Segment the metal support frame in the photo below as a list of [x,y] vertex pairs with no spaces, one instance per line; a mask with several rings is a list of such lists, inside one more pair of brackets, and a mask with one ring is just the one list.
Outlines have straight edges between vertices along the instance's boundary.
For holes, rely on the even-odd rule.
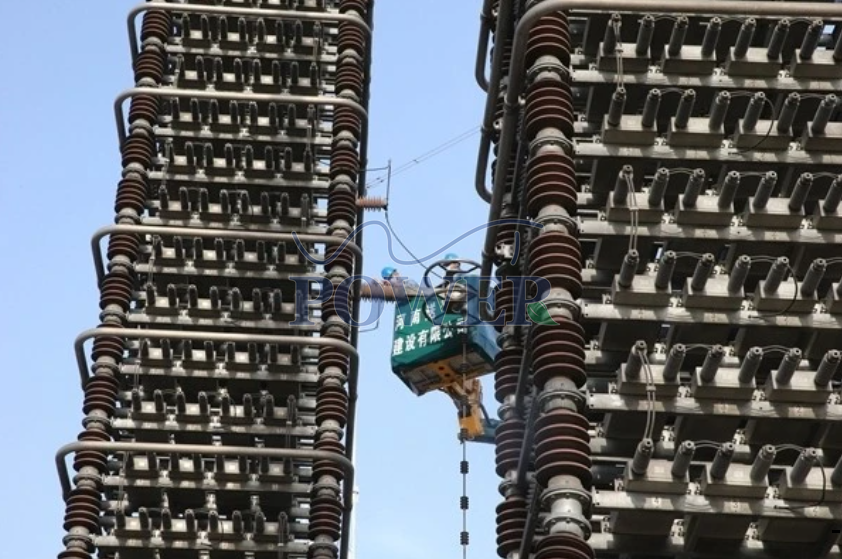
[[237,7],[205,5],[176,4],[153,0],[147,3],[136,6],[128,13],[127,24],[132,60],[136,58],[139,52],[136,22],[137,16],[143,12],[151,10],[184,13],[196,13],[220,15],[233,15],[272,18],[286,18],[311,21],[323,21],[340,23],[344,22],[356,25],[370,38],[372,34],[371,26],[360,18],[350,14],[311,12],[288,10],[258,9],[247,7]]
[[304,346],[316,346],[331,347],[346,351],[351,359],[351,368],[349,377],[356,377],[359,363],[359,355],[355,348],[349,343],[330,338],[283,335],[266,335],[262,334],[172,330],[153,330],[126,328],[92,328],[84,331],[77,336],[74,342],[74,352],[81,381],[83,386],[90,377],[88,372],[87,361],[84,350],[84,342],[99,336],[110,336],[135,339],[163,339],[186,340],[197,339],[220,342],[248,342]]
[[491,10],[491,0],[484,0],[482,9],[480,15],[480,28],[475,67],[475,78],[478,85],[483,91],[487,91],[489,82],[485,75],[485,69],[488,53],[488,48],[491,30],[490,27],[492,19]]
[[122,233],[133,234],[183,235],[192,237],[211,238],[221,238],[285,242],[298,240],[305,243],[315,243],[330,246],[342,245],[347,242],[346,246],[358,260],[362,258],[362,250],[358,244],[330,235],[261,232],[257,231],[246,231],[227,229],[196,228],[138,225],[126,225],[111,225],[103,227],[96,231],[91,239],[91,245],[98,281],[102,281],[105,274],[105,269],[101,251],[100,243],[103,238],[110,235]]
[[126,100],[138,95],[148,95],[162,97],[191,98],[202,99],[223,99],[245,101],[254,101],[288,103],[296,103],[318,105],[344,106],[353,109],[366,121],[367,117],[367,112],[361,104],[351,99],[338,97],[280,94],[231,92],[221,91],[204,91],[164,87],[159,88],[149,87],[136,87],[125,90],[118,95],[114,102],[114,112],[118,133],[119,143],[121,149],[126,139],[126,124],[124,118],[123,105]]
[[[785,16],[795,13],[805,17],[842,18],[842,6],[830,4],[782,2],[747,3],[733,0],[723,0],[710,4],[689,4],[677,1],[645,0],[544,0],[527,9],[519,21],[515,30],[499,141],[497,147],[497,170],[491,192],[484,188],[491,146],[489,130],[498,96],[499,68],[502,49],[495,49],[495,59],[491,67],[492,77],[487,89],[486,107],[475,175],[475,187],[479,196],[490,203],[488,222],[492,223],[499,219],[505,192],[505,182],[514,144],[521,97],[526,81],[525,55],[529,32],[540,19],[555,12],[570,10],[587,10],[656,13],[680,13],[692,15]],[[519,556],[525,559],[537,524],[539,496],[538,485],[533,485],[532,498]],[[488,227],[482,254],[481,276],[489,276],[492,272],[496,227]],[[524,440],[519,461],[517,479],[519,483],[526,482],[525,471],[521,472],[531,450]],[[501,29],[501,20],[510,16],[511,9],[502,0],[498,17],[498,30]],[[524,392],[519,385],[524,385],[529,366],[520,369],[518,395],[522,398]],[[527,439],[532,429],[531,417],[527,419]],[[480,33],[480,49],[485,34]],[[488,286],[483,286],[483,294],[487,295]],[[480,57],[478,53],[477,64],[478,68]]]
[[[178,340],[195,339],[224,342],[247,342],[334,347],[345,351],[351,359],[349,379],[349,401],[355,402],[357,398],[359,363],[359,355],[354,346],[340,340],[320,337],[282,336],[239,333],[203,332],[164,330],[146,330],[126,328],[93,328],[85,331],[78,335],[74,342],[74,351],[83,387],[89,377],[84,348],[85,341],[100,336],[111,336],[129,338],[174,339]],[[251,455],[255,456],[312,458],[336,461],[346,469],[347,476],[344,482],[344,497],[346,514],[352,510],[354,478],[354,469],[350,458],[353,454],[353,446],[346,445],[346,456],[320,451],[295,451],[310,453],[297,455],[277,454],[284,452],[293,452],[294,449],[260,449],[248,447],[251,453],[235,452],[239,447],[208,446],[204,448],[218,449],[207,453]],[[149,445],[143,444],[144,448],[136,448],[139,443],[80,442],[67,445],[61,449],[57,455],[57,465],[61,454],[62,460],[59,469],[60,475],[64,466],[62,486],[66,493],[70,490],[63,459],[66,454],[80,450],[107,450],[110,445],[133,445],[130,450],[157,452],[172,452],[176,445],[162,444],[158,445]],[[349,408],[346,430],[350,432],[355,429],[355,408]],[[185,453],[190,452],[190,448],[203,448],[201,445],[177,445]],[[164,450],[145,449],[145,446],[157,446]],[[192,453],[203,453],[194,449]]]
[[[492,223],[499,218],[503,198],[506,174],[514,141],[519,102],[526,80],[525,58],[527,41],[530,30],[542,17],[556,12],[570,10],[586,10],[652,13],[657,14],[718,15],[773,17],[785,17],[796,13],[801,17],[842,18],[842,5],[834,4],[783,2],[762,2],[748,3],[737,0],[719,0],[710,4],[703,3],[695,4],[672,0],[666,2],[661,0],[544,0],[525,11],[515,30],[504,109],[504,114],[500,132],[497,168],[501,171],[496,174],[492,191],[488,222]],[[476,182],[481,198],[486,199],[484,187],[491,141],[481,140],[476,172]],[[483,254],[482,276],[487,276],[491,273],[494,242],[496,237],[496,227],[488,227]],[[486,106],[493,106],[498,92],[491,82]]]
[[[67,455],[81,451],[129,452],[175,453],[188,454],[225,455],[276,458],[293,458],[332,461],[341,467],[350,480],[354,478],[354,467],[350,459],[341,454],[325,451],[297,449],[275,449],[265,448],[183,444],[120,442],[82,441],[64,445],[56,452],[55,462],[65,499],[72,489],[67,466],[65,460]],[[346,493],[346,510],[351,510],[352,503],[347,497],[351,492]]]

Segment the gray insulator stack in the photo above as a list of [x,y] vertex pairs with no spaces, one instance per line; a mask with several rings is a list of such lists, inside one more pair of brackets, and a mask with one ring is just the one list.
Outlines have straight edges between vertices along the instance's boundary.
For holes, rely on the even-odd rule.
[[717,131],[721,129],[724,123],[731,100],[731,96],[729,92],[725,91],[721,91],[715,98],[712,106],[709,118],[709,129],[712,131]]
[[724,179],[720,188],[717,204],[718,208],[724,210],[729,210],[732,206],[738,190],[741,178],[740,173],[736,171],[730,171]]
[[685,39],[689,22],[688,18],[684,16],[678,16],[675,21],[669,41],[667,49],[668,55],[672,57],[676,57],[680,55]]
[[750,472],[750,479],[756,483],[760,483],[766,480],[770,469],[776,457],[776,450],[774,446],[770,445],[764,445],[759,450],[752,465]]
[[802,297],[806,298],[815,297],[817,289],[824,276],[827,266],[827,262],[823,259],[820,258],[813,261],[800,285],[800,293]]
[[757,92],[752,97],[746,109],[742,122],[742,127],[744,131],[749,132],[755,130],[757,123],[761,116],[766,102],[766,95],[762,92]]
[[842,486],[842,457],[840,457],[837,462],[834,468],[830,477],[830,482],[833,487],[837,487]]
[[635,48],[635,52],[636,56],[643,57],[648,55],[654,30],[655,20],[653,16],[648,14],[641,17]]
[[824,27],[824,21],[817,19],[811,21],[798,52],[799,59],[804,61],[811,60],[814,53],[819,43]]
[[671,469],[671,474],[673,478],[682,479],[687,475],[695,453],[695,444],[691,441],[688,440],[681,443],[676,451]]
[[625,367],[625,374],[627,379],[637,379],[640,377],[640,373],[643,367],[644,359],[648,350],[646,342],[642,340],[638,340],[631,348]]
[[621,15],[615,12],[611,17],[609,22],[606,28],[603,40],[603,49],[602,53],[607,56],[614,55],[616,52],[618,41],[617,33],[615,31],[615,26],[621,25],[622,19]]
[[674,344],[670,350],[664,364],[662,371],[662,375],[665,381],[672,382],[678,377],[686,354],[686,347],[682,344]]
[[762,348],[756,346],[749,349],[742,361],[740,370],[738,374],[738,381],[742,384],[749,384],[753,382],[763,359],[764,353]]
[[680,100],[674,121],[674,127],[677,129],[685,129],[692,114],[696,98],[696,92],[692,88],[684,91]]
[[640,261],[640,257],[638,251],[634,250],[630,250],[624,257],[618,279],[618,283],[620,287],[628,289],[632,286],[637,269]]
[[775,374],[775,380],[778,385],[788,385],[802,359],[802,353],[800,349],[796,348],[792,348],[787,352],[777,370]]
[[732,268],[728,282],[728,292],[731,294],[737,294],[741,293],[751,268],[751,258],[747,255],[741,255],[735,262]]
[[769,42],[767,49],[767,58],[771,60],[777,60],[781,55],[790,27],[790,21],[785,18],[779,21],[775,27]]
[[645,475],[649,466],[655,446],[653,440],[649,438],[641,440],[636,449],[632,462],[631,470],[634,475],[639,476]]
[[641,118],[641,126],[645,128],[651,128],[655,126],[658,112],[661,100],[661,90],[654,88],[648,92]]
[[795,485],[801,484],[805,482],[811,470],[818,461],[818,453],[816,449],[812,448],[807,448],[800,453],[795,463],[790,471],[789,478],[792,484]]
[[801,97],[799,93],[795,92],[791,92],[786,98],[780,112],[776,126],[778,133],[783,134],[789,134],[800,104]]
[[791,212],[797,212],[801,211],[808,196],[813,183],[813,174],[806,172],[801,174],[796,183],[790,196],[788,207]]
[[817,135],[823,134],[836,108],[838,101],[837,95],[829,94],[823,98],[810,125],[810,130],[812,134]]
[[655,287],[658,289],[663,290],[670,289],[672,278],[677,260],[677,254],[673,251],[666,251],[663,254],[658,265],[655,281]]
[[633,168],[629,165],[624,165],[617,177],[612,195],[612,201],[615,206],[625,206],[627,203],[630,191],[633,186]]
[[715,262],[715,258],[713,254],[705,253],[699,261],[694,271],[691,281],[691,288],[695,291],[703,291],[713,270]]
[[842,175],[838,175],[833,181],[829,188],[827,193],[822,203],[822,208],[825,213],[830,214],[835,214],[842,199]]
[[761,210],[765,208],[777,183],[777,173],[773,171],[768,171],[762,178],[752,201],[752,207],[756,210]]
[[842,34],[840,34],[834,46],[833,55],[832,55],[835,62],[839,62],[842,61]]
[[717,43],[718,43],[722,23],[720,18],[714,17],[709,22],[704,35],[701,47],[701,53],[703,57],[711,57],[715,55]]
[[774,262],[768,273],[763,286],[765,294],[770,295],[777,292],[789,269],[789,260],[785,257],[779,257]]
[[814,380],[814,384],[819,387],[825,387],[832,381],[836,374],[842,359],[842,353],[838,350],[829,350],[824,356],[818,367]]
[[745,57],[752,42],[756,26],[756,20],[753,18],[748,18],[743,23],[739,32],[733,51],[733,58],[738,60]]
[[709,473],[711,478],[714,480],[723,480],[726,476],[732,460],[735,449],[735,445],[729,441],[728,443],[724,443],[720,446],[710,467]]
[[700,379],[705,383],[709,383],[714,381],[720,365],[725,355],[725,350],[723,346],[716,344],[709,350],[701,368],[699,374]]
[[691,174],[689,178],[684,192],[682,198],[682,203],[685,208],[691,208],[695,207],[698,197],[701,193],[705,184],[706,175],[704,170],[700,168],[696,168]]
[[618,87],[613,93],[608,112],[607,120],[608,124],[615,127],[620,125],[625,108],[626,100],[626,90],[622,87]]
[[[667,188],[670,176],[670,172],[667,168],[661,167],[655,173],[652,184],[649,189],[648,200],[649,205],[653,207],[657,207],[661,205]],[[842,188],[840,188],[840,198],[842,198]]]

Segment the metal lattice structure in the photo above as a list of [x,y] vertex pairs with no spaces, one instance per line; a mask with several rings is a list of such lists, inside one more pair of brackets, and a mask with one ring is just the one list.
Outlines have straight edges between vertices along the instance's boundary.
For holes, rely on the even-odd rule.
[[[373,0],[250,0],[169,2],[153,0],[130,11],[129,23],[135,86],[118,97],[116,109],[123,169],[115,204],[116,224],[99,230],[93,240],[100,290],[101,325],[76,339],[77,358],[84,389],[84,431],[57,456],[66,503],[63,559],[112,559],[347,557],[354,470],[352,462],[357,374],[356,335],[346,324],[358,311],[358,299],[325,298],[306,321],[295,296],[318,294],[362,270],[361,237],[338,251],[361,217],[366,154],[368,82]],[[72,453],[75,476],[71,480],[63,458]],[[92,339],[91,361],[87,362],[83,343]],[[108,244],[104,259],[98,244],[107,236]]]
[[[596,1],[582,0],[491,0],[485,3],[476,74],[488,96],[477,173],[477,192],[491,205],[490,219],[532,218],[542,229],[509,224],[489,229],[483,256],[484,276],[495,266],[504,286],[496,293],[497,306],[511,313],[524,286],[507,278],[530,275],[547,278],[551,287],[545,301],[558,326],[500,327],[501,350],[495,365],[495,389],[502,421],[496,433],[497,473],[503,478],[497,520],[498,554],[504,558],[566,559],[680,557],[839,557],[842,490],[839,381],[842,213],[842,121],[836,95],[842,85],[842,9],[833,3]],[[489,77],[484,76],[487,45],[493,41]],[[485,173],[493,149],[492,187],[486,186]],[[510,263],[519,239],[525,246],[515,264]]]

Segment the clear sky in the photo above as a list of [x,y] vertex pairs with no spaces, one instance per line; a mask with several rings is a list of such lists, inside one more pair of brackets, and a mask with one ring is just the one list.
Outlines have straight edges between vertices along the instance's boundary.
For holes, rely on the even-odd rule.
[[[0,90],[0,253],[4,257],[0,327],[5,389],[0,410],[4,456],[0,461],[0,524],[7,535],[0,556],[54,557],[61,549],[63,507],[52,454],[60,445],[74,440],[80,430],[82,395],[72,353],[72,340],[82,330],[97,325],[97,289],[88,238],[97,228],[112,223],[114,194],[121,171],[112,106],[115,95],[133,84],[124,18],[135,0],[90,1],[42,0],[38,2],[0,2],[2,68]],[[454,405],[443,395],[413,396],[391,373],[389,365],[391,308],[388,319],[376,332],[363,334],[359,413],[357,558],[362,559],[418,559],[460,557],[460,454]],[[480,124],[484,97],[472,78],[481,0],[377,0],[369,165],[406,162]],[[473,175],[478,136],[394,178],[391,217],[399,234],[417,254],[428,254],[485,220],[488,207],[474,194]],[[472,545],[468,557],[495,557],[494,508],[499,501],[492,446],[469,446]],[[366,273],[375,276],[388,261],[384,235],[371,227],[366,239]],[[482,239],[478,234],[457,247],[462,256],[478,258]],[[493,414],[497,407],[487,382],[486,405]],[[421,273],[417,268],[400,268],[407,275]]]

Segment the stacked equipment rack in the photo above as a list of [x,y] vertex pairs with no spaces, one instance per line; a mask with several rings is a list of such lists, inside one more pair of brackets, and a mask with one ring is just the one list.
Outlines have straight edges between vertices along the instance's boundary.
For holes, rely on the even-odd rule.
[[[119,96],[115,104],[123,168],[115,205],[115,224],[99,230],[91,240],[100,288],[100,326],[78,336],[75,349],[85,395],[83,432],[56,457],[66,504],[63,559],[116,558],[120,559],[245,557],[254,559],[282,557],[347,558],[353,491],[353,441],[358,367],[356,334],[346,323],[359,312],[359,298],[327,297],[308,320],[301,320],[299,299],[331,290],[362,269],[361,236],[339,249],[361,219],[368,128],[367,117],[373,0],[252,0],[169,2],[154,0],[132,9],[128,18],[136,86]],[[65,460],[72,453],[75,474],[71,480]],[[91,363],[86,360],[84,343],[92,339]],[[105,259],[98,245],[109,238]],[[293,231],[308,254],[298,251]],[[130,105],[124,122],[123,103]]]
[[[842,185],[842,127],[836,93],[842,85],[842,7],[833,4],[782,2],[690,2],[559,0],[488,0],[482,12],[476,81],[488,93],[475,187],[490,207],[489,220],[530,218],[542,228],[505,225],[489,228],[483,255],[483,276],[495,269],[502,282],[495,303],[511,315],[520,294],[508,277],[543,276],[552,286],[544,299],[558,326],[502,327],[494,391],[500,406],[496,444],[501,496],[497,519],[498,555],[508,559],[636,559],[655,557],[840,557],[842,454],[838,439],[842,258],[838,216]],[[493,148],[492,187],[486,186],[486,171]],[[489,74],[485,76],[486,46],[493,41]],[[515,264],[510,263],[519,239],[525,244]]]

